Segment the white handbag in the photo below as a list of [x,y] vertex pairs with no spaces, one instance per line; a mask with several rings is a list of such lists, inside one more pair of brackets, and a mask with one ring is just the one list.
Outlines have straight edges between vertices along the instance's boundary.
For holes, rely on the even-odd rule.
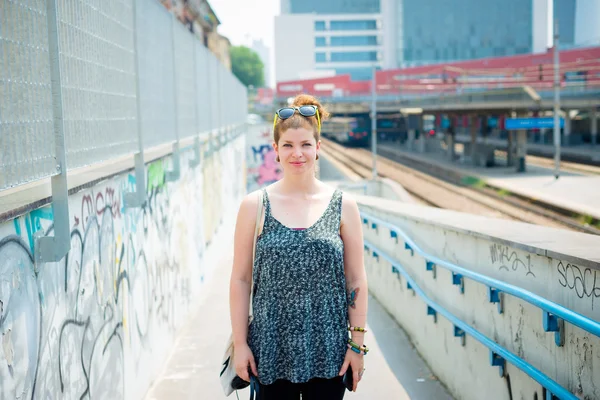
[[[233,391],[243,389],[251,384],[251,399],[253,393],[256,389],[257,383],[253,376],[250,382],[245,381],[238,376],[235,370],[234,361],[234,347],[232,334],[228,339],[225,352],[222,363],[223,367],[220,373],[220,379],[223,390],[226,396],[229,396]],[[256,218],[253,245],[252,266],[254,266],[255,255],[256,251],[256,244],[260,222],[262,218],[263,204],[263,195],[262,190],[259,190],[258,195],[257,217]],[[253,285],[253,279],[251,279],[250,298],[250,309],[251,309]],[[253,317],[250,312],[249,319],[249,325]]]

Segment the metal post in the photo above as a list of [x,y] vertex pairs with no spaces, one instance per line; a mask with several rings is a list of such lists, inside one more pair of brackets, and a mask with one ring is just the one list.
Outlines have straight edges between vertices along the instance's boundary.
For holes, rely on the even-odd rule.
[[597,121],[597,112],[595,108],[593,108],[590,113],[591,127],[591,143],[594,147],[597,143],[598,126]]
[[561,144],[560,127],[560,118],[559,114],[560,110],[560,91],[559,68],[559,52],[558,48],[559,42],[558,19],[555,19],[554,28],[554,38],[553,42],[554,56],[554,123],[553,129],[555,152],[554,156],[555,170],[555,179],[559,179],[560,169],[560,148]]
[[47,9],[48,39],[49,49],[51,88],[53,120],[53,132],[55,139],[56,169],[57,174],[51,177],[53,224],[53,230],[54,236],[44,236],[44,231],[40,230],[35,233],[34,255],[36,263],[58,262],[67,254],[70,248],[70,237],[67,176],[66,147],[64,131],[64,121],[62,90],[62,82],[60,66],[60,45],[58,35],[57,5],[55,0],[46,1]]
[[376,66],[373,67],[371,90],[371,95],[372,99],[371,108],[371,135],[372,157],[372,178],[374,181],[377,177],[377,130],[376,125],[377,121],[376,98]]
[[180,167],[179,125],[178,88],[178,84],[177,63],[175,51],[175,34],[176,24],[178,24],[175,14],[171,14],[171,44],[173,51],[172,59],[173,73],[172,77],[174,84],[174,98],[173,98],[175,110],[174,130],[176,135],[176,139],[172,148],[172,163],[173,161],[172,169],[165,172],[165,178],[167,182],[172,182],[178,180],[181,174]]
[[142,121],[140,88],[141,84],[139,69],[140,64],[139,57],[139,48],[137,32],[137,20],[139,11],[136,5],[137,1],[133,1],[133,33],[134,45],[136,94],[136,109],[137,123],[136,125],[138,141],[138,152],[134,155],[135,167],[136,189],[132,192],[127,192],[123,194],[124,204],[125,208],[131,208],[140,207],[146,202],[146,184],[144,154],[144,140],[141,122]]

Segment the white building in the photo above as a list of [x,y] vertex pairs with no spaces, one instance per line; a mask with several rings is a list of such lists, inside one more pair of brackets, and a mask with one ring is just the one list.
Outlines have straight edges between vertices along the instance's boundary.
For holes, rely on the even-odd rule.
[[271,85],[271,70],[270,72],[271,67],[270,60],[271,60],[270,53],[270,48],[264,44],[263,40],[253,40],[251,47],[251,49],[255,51],[259,56],[264,66],[264,82],[267,87]]
[[394,13],[385,13],[395,0],[360,0],[353,2],[342,0],[282,0],[281,7],[282,15],[275,17],[275,68],[276,82],[337,74],[350,73],[353,79],[361,80],[370,79],[373,67],[383,69],[396,67],[395,47],[392,42],[394,29]]

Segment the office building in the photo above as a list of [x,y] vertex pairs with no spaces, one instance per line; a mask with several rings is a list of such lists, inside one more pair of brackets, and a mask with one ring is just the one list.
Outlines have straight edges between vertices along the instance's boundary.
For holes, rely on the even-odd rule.
[[386,43],[386,37],[393,36],[394,14],[386,13],[395,0],[281,0],[281,14],[275,18],[275,68],[276,80],[280,81],[348,73],[356,80],[370,79],[373,68],[391,68],[395,66],[394,47]]
[[[574,33],[575,41],[575,45],[581,47],[588,47],[600,45],[600,0],[577,0],[575,7],[575,28]],[[559,34],[563,29],[559,27]],[[559,18],[559,23],[561,23]]]
[[[549,43],[548,8],[548,0],[399,0],[396,4],[396,53],[398,66],[414,66],[463,60],[542,52],[546,51]],[[569,10],[569,0],[557,0],[561,9]]]
[[[349,73],[355,81],[370,79],[373,67],[384,69],[407,67],[493,57],[546,52],[551,45],[551,18],[553,13],[560,17],[562,46],[577,46],[578,36],[587,40],[595,36],[598,24],[591,22],[576,31],[575,18],[585,19],[580,4],[591,3],[600,4],[600,0],[327,0],[282,0],[281,6],[282,14],[275,19],[275,55],[276,81],[283,81]],[[598,15],[598,6],[587,5],[589,15]]]

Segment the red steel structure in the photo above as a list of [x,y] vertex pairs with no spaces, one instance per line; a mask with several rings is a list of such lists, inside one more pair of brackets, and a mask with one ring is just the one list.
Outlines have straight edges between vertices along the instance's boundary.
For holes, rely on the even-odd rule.
[[[376,73],[377,94],[382,95],[420,95],[446,93],[456,93],[525,86],[529,86],[538,91],[552,90],[554,77],[553,48],[545,53],[489,58],[390,70],[383,70]],[[301,92],[321,97],[342,97],[370,95],[371,81],[353,81],[348,74],[324,78],[277,82],[277,98],[282,99],[293,96]],[[562,88],[600,89],[600,46],[560,51],[560,78]]]

